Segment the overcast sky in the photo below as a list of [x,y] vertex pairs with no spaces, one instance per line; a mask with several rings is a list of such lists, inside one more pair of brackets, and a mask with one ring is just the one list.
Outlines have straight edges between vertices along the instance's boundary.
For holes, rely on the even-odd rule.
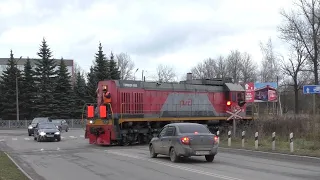
[[16,57],[35,57],[43,36],[47,39],[55,58],[74,59],[85,71],[89,69],[97,49],[100,40],[103,45],[104,51],[109,54],[110,50],[115,53],[126,52],[131,56],[135,63],[137,68],[146,70],[150,73],[156,73],[156,66],[160,63],[173,66],[177,69],[179,76],[184,75],[194,65],[206,58],[227,54],[232,49],[249,52],[257,63],[261,61],[261,53],[259,47],[259,41],[266,42],[271,36],[278,51],[284,52],[284,45],[277,37],[277,26],[282,22],[278,10],[283,7],[290,7],[292,4],[290,0],[182,0],[45,0],[0,0],[0,57],[8,57],[12,48]]

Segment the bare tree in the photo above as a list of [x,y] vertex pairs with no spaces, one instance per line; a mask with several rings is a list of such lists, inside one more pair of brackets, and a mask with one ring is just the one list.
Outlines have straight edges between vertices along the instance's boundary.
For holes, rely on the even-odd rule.
[[293,84],[290,85],[293,86],[294,94],[295,110],[295,114],[299,114],[299,102],[298,104],[299,96],[299,90],[304,83],[303,81],[303,77],[304,76],[300,77],[300,73],[303,73],[303,70],[306,64],[305,62],[306,62],[308,56],[305,56],[306,54],[303,44],[296,40],[296,44],[291,47],[293,52],[294,52],[289,59],[285,61],[284,59],[283,59],[281,67],[283,71],[284,74],[289,76],[292,80]]
[[240,66],[240,70],[241,72],[242,78],[241,78],[243,82],[253,82],[257,81],[257,71],[258,67],[257,66],[252,60],[252,59],[251,55],[245,52],[245,53],[242,54],[242,62]]
[[191,73],[192,72],[194,77],[199,79],[210,78],[208,79],[215,78],[216,76],[216,70],[217,68],[215,60],[211,58],[207,58],[209,59],[206,59],[202,62],[198,63],[195,67],[191,69]]
[[219,56],[216,61],[216,66],[214,67],[216,67],[215,71],[216,73],[216,77],[221,78],[225,78],[227,75],[228,74],[227,69],[227,65],[226,60],[223,56]]
[[312,63],[312,68],[314,75],[314,83],[318,85],[319,83],[318,71],[319,59],[318,61],[320,40],[319,36],[320,20],[320,0],[296,0],[299,1],[293,4],[297,7],[297,10],[295,11],[292,10],[290,14],[282,10],[280,14],[284,17],[285,22],[279,28],[281,34],[281,38],[290,43],[294,44],[296,40],[302,43],[308,54],[311,65]]
[[232,50],[227,58],[227,67],[226,65],[227,75],[231,77],[232,77],[234,82],[239,83],[237,82],[241,81],[241,73],[242,61],[242,57],[241,52],[240,52],[237,50]]
[[276,82],[280,74],[279,69],[280,71],[279,64],[279,59],[274,50],[274,46],[273,46],[271,38],[269,38],[268,42],[264,45],[260,41],[260,46],[263,56],[262,66],[261,69],[260,74],[260,78],[262,82]]
[[123,80],[127,80],[132,78],[133,76],[132,77],[133,70],[135,66],[134,62],[131,60],[130,56],[125,53],[121,53],[117,55],[116,56],[120,72],[120,79]]
[[171,82],[175,80],[176,76],[176,72],[175,72],[173,67],[165,66],[167,65],[160,64],[159,66],[158,64],[157,71],[157,81],[162,82]]

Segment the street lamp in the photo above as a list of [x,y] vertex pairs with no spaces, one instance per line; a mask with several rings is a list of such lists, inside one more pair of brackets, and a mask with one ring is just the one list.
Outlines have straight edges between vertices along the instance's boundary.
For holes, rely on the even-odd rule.
[[18,90],[18,74],[17,76],[18,72],[18,65],[17,67],[18,62],[22,59],[22,55],[17,62],[16,60],[16,113],[18,123],[19,121],[19,105]]
[[134,79],[135,81],[135,76],[136,72],[140,69],[138,67],[134,73]]

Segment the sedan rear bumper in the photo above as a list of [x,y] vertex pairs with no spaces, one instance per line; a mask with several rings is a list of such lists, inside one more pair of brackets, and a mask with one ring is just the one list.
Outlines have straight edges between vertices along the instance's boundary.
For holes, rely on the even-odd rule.
[[175,147],[176,152],[178,156],[190,157],[191,156],[199,156],[212,155],[216,155],[218,152],[218,145],[216,145],[211,148],[206,148],[200,149],[202,148],[192,149],[192,148],[187,146],[183,146]]

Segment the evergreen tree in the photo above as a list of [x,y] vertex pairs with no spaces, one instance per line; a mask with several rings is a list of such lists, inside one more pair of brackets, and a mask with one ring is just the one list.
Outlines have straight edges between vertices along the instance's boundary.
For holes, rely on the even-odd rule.
[[110,60],[108,64],[109,68],[108,67],[110,75],[110,79],[115,80],[119,80],[120,78],[120,73],[119,68],[116,61],[115,61],[113,53],[111,51]]
[[95,71],[94,66],[91,66],[89,73],[87,75],[87,91],[86,89],[88,100],[87,98],[87,103],[95,103],[96,101],[96,91],[98,87],[97,88],[98,83],[98,79]]
[[19,98],[21,103],[20,106],[21,106],[20,111],[24,118],[29,119],[33,119],[35,110],[34,112],[35,103],[34,103],[36,94],[36,90],[34,76],[34,72],[31,65],[30,60],[28,57],[24,66],[24,70],[22,80],[22,84],[20,89],[22,89]]
[[[3,119],[11,120],[16,119],[16,92],[16,80],[18,81],[18,85],[20,88],[21,82],[21,76],[20,72],[17,68],[16,63],[12,50],[11,49],[10,56],[10,57],[8,61],[6,70],[4,72],[3,70],[1,87],[2,103],[2,110],[1,115]],[[18,94],[19,96],[19,91]]]
[[65,64],[63,59],[61,59],[58,69],[58,75],[56,79],[56,84],[54,94],[54,99],[55,103],[53,104],[55,105],[54,109],[54,113],[53,117],[59,118],[66,119],[72,118],[72,116],[74,108],[74,98],[73,91],[71,83],[71,77],[66,65]]
[[36,64],[35,73],[36,80],[37,86],[37,96],[35,104],[35,108],[37,109],[37,113],[36,116],[49,117],[53,116],[53,107],[57,107],[54,104],[54,95],[53,95],[55,88],[55,77],[57,76],[56,65],[54,59],[50,59],[52,58],[52,53],[50,48],[49,48],[45,39],[43,39],[43,40],[38,53],[37,54],[41,59],[36,61],[35,66]]
[[84,76],[79,72],[77,72],[75,85],[74,89],[75,99],[75,106],[76,108],[74,113],[74,117],[77,118],[81,118],[82,112],[83,111],[83,107],[85,104],[88,97],[87,98],[86,88],[86,84]]
[[108,62],[106,58],[106,56],[103,52],[101,43],[99,43],[98,51],[95,56],[95,65],[96,63],[95,70],[96,76],[98,80],[98,81],[102,81],[108,79],[110,79],[110,74],[108,70]]

